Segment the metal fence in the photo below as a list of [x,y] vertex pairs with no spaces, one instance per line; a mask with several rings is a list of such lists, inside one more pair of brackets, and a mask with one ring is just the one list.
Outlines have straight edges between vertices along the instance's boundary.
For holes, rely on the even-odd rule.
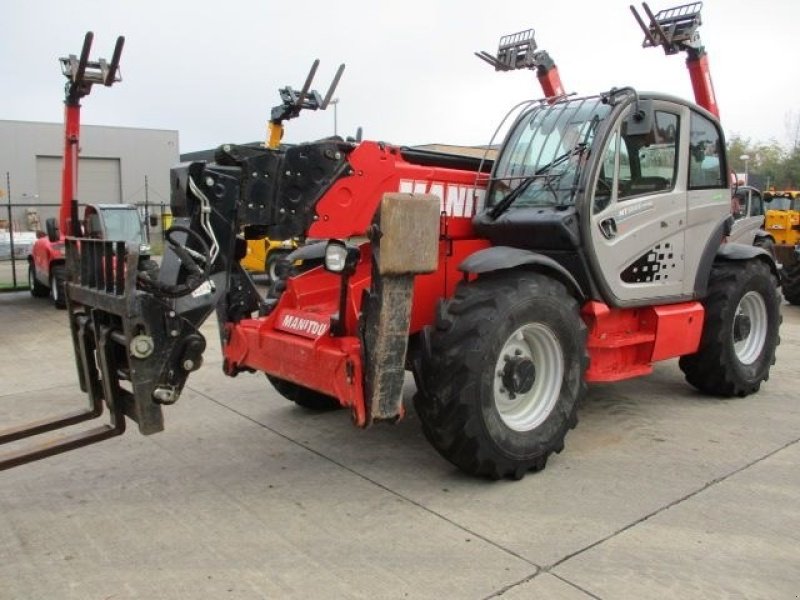
[[[0,292],[6,291],[23,290],[28,288],[28,258],[35,240],[44,234],[46,220],[51,217],[58,218],[59,203],[28,203],[19,200],[11,202],[10,195],[4,204],[0,206]],[[135,203],[144,221],[147,237],[150,242],[152,254],[157,255],[161,254],[164,238],[164,224],[168,228],[171,221],[169,206],[164,203],[143,203]]]

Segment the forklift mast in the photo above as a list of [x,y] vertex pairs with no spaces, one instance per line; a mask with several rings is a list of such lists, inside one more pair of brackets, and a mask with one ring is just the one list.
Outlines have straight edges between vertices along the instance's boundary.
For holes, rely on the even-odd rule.
[[94,33],[90,31],[86,33],[80,57],[73,55],[60,58],[62,72],[68,81],[65,87],[65,108],[64,151],[61,202],[59,218],[59,226],[62,235],[69,236],[80,235],[80,221],[78,215],[77,193],[80,127],[80,100],[90,94],[93,85],[99,83],[108,87],[121,80],[119,64],[124,43],[124,36],[118,36],[110,64],[103,58],[90,62],[89,57]]
[[649,21],[649,26],[641,17],[634,6],[629,7],[644,34],[643,47],[662,47],[666,55],[673,55],[683,51],[687,53],[686,63],[690,78],[696,103],[719,118],[719,109],[715,95],[706,51],[700,40],[698,29],[702,23],[701,18],[702,2],[695,2],[663,10],[654,15],[646,2],[641,6]]

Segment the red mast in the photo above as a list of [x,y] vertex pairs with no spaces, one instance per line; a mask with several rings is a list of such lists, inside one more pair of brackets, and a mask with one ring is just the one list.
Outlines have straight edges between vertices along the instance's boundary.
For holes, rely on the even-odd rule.
[[118,36],[111,63],[102,58],[96,61],[88,61],[94,34],[90,31],[86,33],[80,59],[74,55],[61,58],[62,72],[68,80],[65,90],[64,151],[62,174],[61,204],[59,218],[59,225],[62,236],[75,236],[80,234],[79,228],[77,190],[78,178],[78,160],[80,148],[80,100],[91,92],[93,84],[100,83],[108,87],[121,80],[118,67],[124,42],[124,36]]

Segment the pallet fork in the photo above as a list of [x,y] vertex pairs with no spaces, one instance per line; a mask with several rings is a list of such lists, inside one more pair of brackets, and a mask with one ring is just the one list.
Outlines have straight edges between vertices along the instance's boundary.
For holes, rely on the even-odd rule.
[[701,42],[698,30],[702,22],[701,18],[702,2],[694,2],[662,10],[654,14],[646,2],[641,5],[649,21],[647,25],[634,6],[630,4],[630,10],[645,35],[642,47],[662,47],[666,55],[672,55],[687,52],[686,65],[689,72],[696,103],[719,118],[719,110],[711,78],[706,50]]
[[535,38],[535,29],[530,29],[500,37],[496,56],[484,51],[475,52],[476,56],[490,65],[497,71],[508,71],[522,69],[529,69],[536,70],[538,80],[541,86],[546,98],[558,98],[566,95],[557,66],[552,58],[546,50],[538,50]]

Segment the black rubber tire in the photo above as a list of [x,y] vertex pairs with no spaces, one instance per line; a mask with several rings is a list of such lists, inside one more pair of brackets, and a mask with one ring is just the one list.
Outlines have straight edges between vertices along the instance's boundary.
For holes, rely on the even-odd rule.
[[269,253],[266,261],[265,270],[271,282],[280,279],[279,263],[283,259],[292,251],[284,250],[274,250]]
[[32,296],[38,298],[48,297],[49,293],[49,288],[38,281],[35,276],[35,268],[32,261],[29,261],[28,278],[29,289]]
[[792,264],[784,265],[782,281],[782,289],[783,295],[787,302],[793,305],[800,305],[800,262],[796,261]]
[[[768,380],[770,368],[775,361],[776,346],[780,343],[779,328],[782,320],[777,282],[768,265],[764,261],[756,260],[723,262],[715,264],[712,269],[707,296],[704,300],[705,316],[700,346],[697,353],[680,357],[679,365],[689,383],[702,392],[710,395],[726,397],[738,396],[743,397],[758,391],[762,382]],[[766,308],[766,333],[763,347],[757,357],[749,364],[744,364],[736,354],[734,343],[734,319],[741,300],[748,292],[757,292],[763,300]]]
[[[580,316],[578,303],[560,282],[544,275],[530,272],[505,273],[486,275],[471,283],[460,283],[453,298],[440,307],[435,327],[430,335],[431,347],[430,357],[420,367],[423,386],[413,399],[425,436],[443,457],[468,474],[497,479],[505,478],[520,479],[528,472],[544,469],[550,453],[562,451],[566,433],[577,424],[577,406],[586,394],[585,372],[588,366],[586,343],[586,327]],[[551,332],[563,359],[563,373],[557,398],[542,422],[531,429],[523,431],[509,427],[499,412],[495,399],[495,367],[505,344],[519,328],[535,324],[544,325]]]
[[66,309],[66,303],[65,287],[66,277],[66,270],[64,265],[51,266],[50,273],[50,287],[49,291],[50,297],[56,309]]
[[318,412],[335,410],[341,408],[341,405],[336,398],[294,383],[289,381],[266,374],[266,377],[276,390],[285,398],[304,408]]

